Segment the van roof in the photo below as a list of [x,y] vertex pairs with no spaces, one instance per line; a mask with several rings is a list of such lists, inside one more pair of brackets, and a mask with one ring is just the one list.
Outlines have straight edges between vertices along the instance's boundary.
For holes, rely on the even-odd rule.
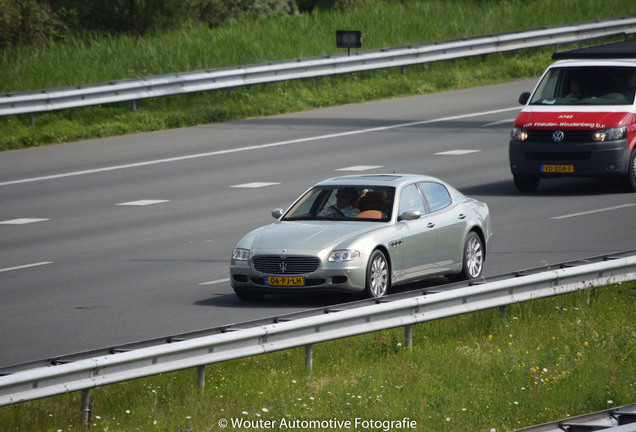
[[636,59],[636,40],[622,40],[622,41],[607,43],[600,45],[589,46],[565,51],[555,51],[551,58],[556,60],[565,59]]

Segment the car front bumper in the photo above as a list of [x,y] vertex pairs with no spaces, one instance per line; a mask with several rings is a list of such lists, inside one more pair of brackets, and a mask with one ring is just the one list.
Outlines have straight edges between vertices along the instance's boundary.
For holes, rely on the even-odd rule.
[[[234,290],[242,290],[257,291],[265,293],[298,293],[322,291],[329,291],[349,293],[360,293],[365,289],[366,279],[366,259],[361,258],[354,261],[337,263],[333,262],[321,263],[318,269],[312,273],[292,275],[288,274],[274,274],[260,272],[254,269],[250,261],[240,261],[232,260],[230,267],[231,285]],[[265,277],[293,276],[300,276],[304,278],[304,286],[274,286],[266,284]]]

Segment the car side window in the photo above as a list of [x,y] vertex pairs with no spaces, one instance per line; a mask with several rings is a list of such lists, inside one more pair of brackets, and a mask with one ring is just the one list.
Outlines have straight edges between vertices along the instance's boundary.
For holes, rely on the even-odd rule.
[[450,205],[452,201],[451,197],[445,186],[439,183],[431,182],[423,182],[418,184],[423,193],[428,204],[431,212],[435,212],[444,208]]
[[416,185],[412,184],[405,187],[402,191],[400,196],[399,207],[399,215],[408,210],[415,210],[419,211],[423,215],[427,212],[422,199],[421,195]]

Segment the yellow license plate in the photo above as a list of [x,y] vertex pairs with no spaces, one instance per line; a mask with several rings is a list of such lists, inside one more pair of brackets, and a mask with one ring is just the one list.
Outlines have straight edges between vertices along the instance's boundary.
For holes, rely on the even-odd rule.
[[541,167],[541,171],[547,173],[573,173],[574,171],[574,165],[542,165]]
[[275,277],[271,276],[269,277],[265,277],[265,284],[273,286],[303,286],[305,282],[304,281],[304,277],[297,276],[291,277]]

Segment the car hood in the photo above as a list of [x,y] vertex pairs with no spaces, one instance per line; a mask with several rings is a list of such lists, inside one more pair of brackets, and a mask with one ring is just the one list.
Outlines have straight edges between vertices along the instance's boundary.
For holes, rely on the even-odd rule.
[[261,228],[255,231],[252,246],[254,250],[266,250],[275,251],[284,249],[288,252],[296,251],[312,251],[317,252],[326,248],[344,244],[357,238],[366,233],[377,229],[380,224],[376,222],[359,222],[355,221],[347,222],[332,221],[310,222],[278,222]]

